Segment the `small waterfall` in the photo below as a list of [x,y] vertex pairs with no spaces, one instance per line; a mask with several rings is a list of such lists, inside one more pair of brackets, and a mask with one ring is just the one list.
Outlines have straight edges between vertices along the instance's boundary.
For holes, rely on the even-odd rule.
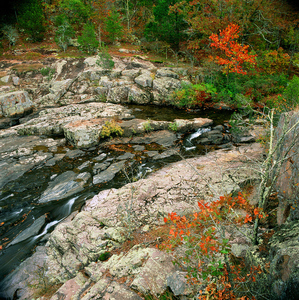
[[51,228],[62,221],[68,216],[71,214],[71,210],[74,203],[76,199],[78,199],[79,196],[78,196],[71,199],[61,207],[61,211],[62,211],[64,216],[61,218],[57,220],[55,220],[47,224],[44,229],[43,232],[38,235],[33,237],[32,240],[33,241],[34,241],[40,238],[48,233]]
[[192,140],[200,136],[204,133],[211,131],[211,128],[199,128],[197,131],[189,135],[186,139],[184,145],[185,150],[188,151],[192,150],[196,148],[197,147],[193,145]]

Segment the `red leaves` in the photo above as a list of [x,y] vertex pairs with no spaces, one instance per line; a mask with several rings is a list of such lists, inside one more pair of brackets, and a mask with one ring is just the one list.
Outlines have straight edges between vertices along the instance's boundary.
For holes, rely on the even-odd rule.
[[[211,202],[207,202],[203,200],[198,201],[199,210],[188,216],[180,216],[173,212],[168,214],[164,221],[172,224],[169,234],[169,240],[163,244],[165,248],[173,250],[179,245],[185,249],[184,256],[176,260],[185,267],[193,263],[188,274],[188,281],[192,284],[207,284],[206,295],[201,295],[199,299],[208,299],[207,296],[220,300],[227,299],[250,299],[246,296],[240,298],[231,287],[237,288],[249,282],[255,282],[261,271],[261,267],[253,267],[244,274],[244,265],[235,265],[230,263],[230,280],[228,274],[227,266],[223,261],[229,257],[231,247],[228,239],[223,236],[222,231],[224,227],[232,222],[242,224],[255,221],[253,220],[265,215],[261,209],[255,208],[250,205],[241,192],[235,198],[229,195],[221,196],[218,200]],[[248,212],[244,218],[244,214],[234,212],[240,208]]]
[[208,38],[212,41],[211,46],[222,51],[225,57],[216,56],[214,60],[217,64],[226,66],[227,73],[228,72],[243,74],[248,74],[243,68],[244,62],[255,64],[255,59],[256,55],[252,55],[248,54],[248,50],[249,46],[247,45],[242,45],[235,41],[235,40],[239,38],[239,26],[236,24],[230,24],[224,30],[220,30],[219,35],[213,34]]

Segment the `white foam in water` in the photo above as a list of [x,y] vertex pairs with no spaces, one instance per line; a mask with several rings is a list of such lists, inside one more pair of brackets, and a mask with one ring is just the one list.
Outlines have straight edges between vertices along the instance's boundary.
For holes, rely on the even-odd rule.
[[136,176],[138,180],[139,179],[142,178],[144,176],[148,173],[152,172],[153,170],[151,168],[147,167],[143,168],[146,164],[141,164],[138,169],[139,169],[139,171]]
[[199,128],[196,132],[192,133],[186,140],[186,142],[189,146],[190,147],[186,146],[185,145],[185,150],[188,151],[192,150],[196,148],[197,147],[193,145],[192,142],[193,139],[198,137],[202,135],[203,133],[211,131],[211,128]]
[[11,194],[1,199],[0,201],[3,201],[9,198],[10,197],[14,196],[14,194]]
[[191,134],[189,138],[188,139],[191,143],[192,139],[196,138],[204,133],[211,131],[211,128],[199,128],[195,133]]
[[67,213],[65,217],[64,217],[59,220],[55,220],[47,224],[44,229],[43,232],[36,236],[32,238],[32,242],[33,241],[43,236],[48,233],[49,229],[55,225],[59,223],[63,220],[71,213],[71,209],[75,201],[79,196],[78,196],[71,199],[64,205],[67,209]]

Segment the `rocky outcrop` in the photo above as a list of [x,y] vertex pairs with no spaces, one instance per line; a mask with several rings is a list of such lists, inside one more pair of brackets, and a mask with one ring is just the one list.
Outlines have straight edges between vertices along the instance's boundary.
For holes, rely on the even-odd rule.
[[[218,151],[199,157],[190,159],[172,164],[150,175],[146,178],[126,185],[119,189],[110,189],[102,191],[87,202],[82,211],[75,216],[59,224],[50,236],[46,246],[47,254],[44,260],[42,280],[49,286],[58,283],[63,284],[52,297],[53,300],[62,297],[78,297],[84,299],[92,299],[97,295],[113,295],[118,299],[124,299],[124,294],[131,299],[140,299],[136,291],[142,294],[160,295],[169,287],[176,296],[190,295],[192,291],[185,280],[185,273],[175,267],[172,262],[173,257],[152,247],[156,244],[155,239],[146,244],[133,247],[130,251],[123,253],[117,253],[117,249],[129,238],[134,230],[144,228],[140,232],[146,232],[164,223],[162,218],[168,213],[173,211],[185,213],[194,211],[199,198],[212,200],[223,194],[238,191],[243,184],[254,179],[259,175],[250,171],[252,159],[258,159],[263,150],[259,145],[255,144],[230,151]],[[4,289],[11,297],[16,290],[21,299],[25,299],[35,291],[24,286],[33,287],[39,279],[32,274],[25,276],[23,282],[10,281],[21,277],[24,269],[20,268],[6,282]],[[71,170],[67,173],[57,176],[50,184],[44,196],[49,198],[56,190],[54,182],[63,187],[63,178],[73,176],[75,183],[76,175]],[[100,154],[96,160],[100,163],[105,159],[105,155]],[[38,262],[30,261],[33,268],[37,267]],[[244,161],[245,153],[248,161]]]
[[82,191],[84,186],[90,178],[92,176],[88,172],[84,172],[79,174],[77,174],[72,171],[68,171],[56,177],[53,181],[49,183],[49,187],[44,191],[40,198],[38,202],[41,203],[57,200],[67,197]]
[[[180,88],[182,81],[188,82],[188,71],[181,68],[157,68],[150,62],[137,58],[113,58],[115,66],[112,70],[102,68],[97,62],[99,57],[95,56],[84,59],[71,59],[71,58],[49,62],[44,62],[44,68],[52,75],[46,75],[42,76],[36,69],[34,72],[25,72],[10,86],[11,81],[7,81],[8,87],[14,90],[17,88],[24,89],[31,94],[34,104],[39,107],[46,106],[58,106],[76,103],[93,102],[107,100],[112,103],[128,103],[145,104],[152,103],[158,105],[162,105],[169,104],[169,95],[176,89]],[[11,70],[6,78],[17,78]]]
[[[172,211],[183,212],[194,211],[198,197],[206,199],[211,196],[211,189],[213,189],[214,197],[237,190],[243,182],[256,178],[256,174],[249,172],[250,168],[239,168],[245,164],[238,160],[245,150],[248,156],[255,155],[259,152],[256,144],[254,147],[246,147],[236,151],[212,153],[206,156],[177,163],[165,168],[148,177],[135,183],[129,184],[117,190],[113,189],[102,193],[87,202],[83,212],[79,213],[73,221],[59,225],[52,234],[47,245],[48,257],[48,276],[51,281],[64,281],[75,276],[79,270],[88,266],[97,260],[101,253],[114,249],[128,237],[133,229],[146,224],[153,226],[163,223],[163,216]],[[134,278],[136,285],[141,285],[142,280]],[[219,169],[224,171],[219,177]],[[112,256],[108,262],[117,258]],[[195,192],[200,195],[194,196]],[[124,206],[128,207],[125,211]]]
[[291,220],[299,220],[299,155],[298,151],[299,147],[299,112],[291,112],[283,114],[276,129],[276,143],[282,135],[285,125],[289,128],[295,126],[292,131],[287,134],[281,146],[277,151],[280,159],[286,156],[288,157],[283,164],[278,179],[276,186],[278,192],[279,204],[277,215],[277,220],[279,225],[283,224],[287,219]]
[[7,117],[11,117],[22,116],[31,112],[33,111],[34,105],[26,91],[15,91],[17,92],[13,92],[2,95],[0,95],[0,119],[2,116]]
[[270,246],[270,259],[271,263],[270,268],[270,273],[272,277],[272,289],[277,299],[297,299],[299,294],[299,242],[298,238],[299,234],[299,224],[298,220],[283,225],[272,237],[269,242]]

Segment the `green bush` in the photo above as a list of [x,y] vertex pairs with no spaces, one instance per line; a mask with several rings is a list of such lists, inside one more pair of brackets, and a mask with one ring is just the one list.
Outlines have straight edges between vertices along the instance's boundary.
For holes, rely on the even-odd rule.
[[48,81],[50,81],[55,73],[55,69],[48,67],[40,69],[40,73],[44,76],[47,76]]
[[99,46],[99,42],[97,39],[94,28],[92,24],[86,24],[83,29],[82,35],[78,37],[78,43],[80,44],[80,48],[85,52],[92,54],[96,52]]
[[213,96],[217,95],[216,94],[216,90],[213,84],[206,83],[202,83],[193,85],[193,84],[182,83],[182,88],[178,90],[173,93],[170,99],[171,104],[180,108],[185,107],[190,108],[195,107],[199,107],[203,106],[206,102],[211,100]]
[[239,107],[243,105],[244,98],[239,96],[242,95],[251,100],[257,102],[263,101],[265,97],[276,94],[283,93],[288,81],[288,76],[282,73],[272,74],[263,74],[257,73],[249,75],[231,74],[227,75],[219,72],[212,77],[211,78],[208,74],[203,76],[203,80],[207,83],[212,84],[215,88],[217,93],[214,98],[215,101],[222,101],[226,103],[235,107]]
[[100,135],[102,138],[109,137],[114,136],[112,135],[118,136],[122,136],[124,132],[122,128],[115,122],[117,121],[112,120],[111,122],[109,121],[105,122],[105,124],[102,128]]
[[294,108],[299,105],[299,77],[295,76],[294,76],[290,82],[288,84],[283,94],[284,98],[286,99],[286,103],[290,108],[290,109]]
[[109,13],[105,23],[105,28],[108,33],[108,37],[113,44],[117,39],[122,37],[123,35],[123,28],[120,21],[120,14],[114,9],[112,9]]
[[20,13],[18,17],[18,23],[20,28],[24,29],[24,30],[34,42],[39,42],[43,40],[44,34],[46,30],[44,14],[43,13],[42,7],[40,3],[40,1],[34,0],[28,1],[28,0],[21,6],[20,11]]
[[63,0],[60,5],[62,11],[66,14],[68,18],[71,23],[80,23],[78,24],[84,23],[90,18],[91,14],[91,8],[87,5],[86,5],[80,0]]
[[72,27],[69,23],[65,15],[59,15],[58,17],[57,15],[55,22],[57,26],[57,28],[55,36],[55,41],[58,46],[62,48],[64,52],[66,51],[68,46],[71,44],[71,40],[75,33]]
[[17,29],[10,25],[4,25],[1,30],[3,34],[7,37],[10,46],[14,46],[16,43],[19,37],[19,35]]
[[114,61],[113,61],[111,56],[110,55],[107,50],[107,47],[101,47],[101,51],[98,56],[99,57],[97,61],[96,62],[99,66],[105,69],[113,69],[114,65]]

